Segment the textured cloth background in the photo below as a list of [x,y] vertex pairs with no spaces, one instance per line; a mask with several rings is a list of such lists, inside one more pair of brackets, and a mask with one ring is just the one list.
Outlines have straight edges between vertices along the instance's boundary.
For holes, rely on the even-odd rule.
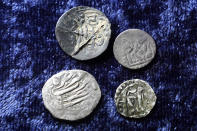
[[[73,129],[80,130],[130,130],[140,129],[165,130],[197,130],[197,0],[119,0],[66,0],[0,0],[0,130],[69,130]],[[62,121],[54,118],[44,107],[41,94],[41,90],[46,80],[59,71],[71,69],[82,69],[94,75],[100,86],[102,93],[102,98],[99,104],[92,114],[86,118],[76,122]],[[55,37],[55,26],[58,19],[64,12],[71,8],[80,5],[84,5],[96,8],[102,11],[109,19],[112,25],[112,34],[108,49],[102,55],[95,59],[87,61],[78,61],[65,54],[61,49]],[[157,52],[154,60],[147,66],[139,70],[129,70],[118,64],[113,55],[112,49],[114,41],[119,33],[130,28],[138,28],[147,32],[155,39],[157,47]],[[127,119],[117,113],[114,101],[114,95],[117,88],[123,81],[135,78],[146,80],[153,88],[157,96],[157,101],[155,107],[147,117],[140,119]]]

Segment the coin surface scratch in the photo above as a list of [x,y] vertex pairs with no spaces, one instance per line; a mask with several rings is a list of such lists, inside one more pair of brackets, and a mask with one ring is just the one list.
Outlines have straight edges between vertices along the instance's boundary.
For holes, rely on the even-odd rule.
[[108,45],[111,34],[111,25],[109,21],[105,15],[100,11],[96,9],[90,7],[84,6],[79,6],[69,10],[60,17],[56,25],[55,34],[61,48],[69,55],[76,59],[81,60],[88,60],[94,58],[98,56],[103,52],[105,51]]

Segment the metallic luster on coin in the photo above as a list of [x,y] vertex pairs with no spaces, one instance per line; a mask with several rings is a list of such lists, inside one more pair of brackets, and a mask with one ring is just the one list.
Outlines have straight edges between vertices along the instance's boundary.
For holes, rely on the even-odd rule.
[[150,63],[154,57],[156,52],[156,46],[155,42],[151,36],[147,33],[144,31],[137,29],[129,29],[119,34],[114,43],[113,49],[114,55],[117,61],[124,66],[131,69],[138,69],[143,67]]
[[71,9],[62,15],[57,22],[55,31],[56,37],[59,43],[61,48],[69,55],[76,59],[81,60],[88,60],[96,57],[100,55],[101,53],[105,51],[108,45],[111,34],[111,25],[109,21],[105,15],[100,11],[96,9],[89,7],[84,6],[80,6]]
[[81,119],[87,116],[91,113],[98,103],[101,97],[101,92],[98,84],[94,77],[87,72],[86,71],[78,70],[66,70],[68,71],[63,71],[58,73],[54,75],[49,79],[47,81],[44,86],[42,90],[42,94],[43,100],[45,106],[53,116],[59,119],[74,121],[75,120]]
[[153,90],[148,83],[142,80],[136,79],[132,79],[134,80],[129,80],[122,83],[117,89],[115,95],[115,102],[117,109],[118,112],[122,115],[126,117],[135,118],[139,118],[144,117],[150,113],[156,102],[156,96]]

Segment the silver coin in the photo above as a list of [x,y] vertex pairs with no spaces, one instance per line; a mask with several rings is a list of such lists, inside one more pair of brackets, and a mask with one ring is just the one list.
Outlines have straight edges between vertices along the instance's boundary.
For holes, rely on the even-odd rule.
[[81,60],[88,60],[94,58],[98,56],[103,52],[105,51],[108,45],[111,34],[111,25],[109,21],[105,15],[100,11],[96,9],[89,7],[84,6],[80,6],[71,9],[62,15],[59,19],[56,25],[55,34],[61,48],[69,55],[76,59]]
[[122,83],[117,89],[115,95],[115,102],[117,109],[118,112],[122,115],[126,117],[135,118],[139,118],[144,117],[150,113],[156,102],[156,96],[153,90],[148,83],[142,80],[136,79],[132,79],[134,80],[129,80]]
[[114,43],[113,49],[114,55],[117,61],[125,67],[132,69],[138,69],[143,67],[150,63],[154,57],[156,52],[156,45],[152,37],[147,33],[141,30],[137,29],[129,29],[119,34]]
[[66,70],[68,71],[63,71],[56,74],[49,78],[45,84],[42,90],[42,94],[44,105],[55,118],[66,120],[70,120],[71,121],[81,119],[87,116],[91,113],[98,103],[101,97],[101,92],[98,84],[94,77],[87,72],[86,71],[78,70]]

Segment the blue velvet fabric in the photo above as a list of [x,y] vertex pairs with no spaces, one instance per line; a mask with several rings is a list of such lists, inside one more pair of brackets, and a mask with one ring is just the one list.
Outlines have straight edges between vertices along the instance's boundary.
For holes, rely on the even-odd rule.
[[[16,0],[0,0],[0,130],[82,130],[135,130],[139,129],[148,130],[197,130],[197,0],[99,0]],[[86,118],[76,122],[71,122],[55,119],[44,107],[41,94],[41,90],[46,80],[59,71],[70,69],[82,69],[94,75],[100,86],[102,93],[102,97],[99,104],[92,114]],[[62,14],[71,8],[79,5],[83,5],[96,8],[105,13],[111,23],[112,34],[108,49],[102,55],[95,59],[87,61],[79,61],[72,58],[67,55],[61,50],[55,37],[55,26],[58,19]],[[156,40],[157,52],[155,58],[149,65],[144,68],[137,70],[129,70],[120,65],[115,59],[112,52],[113,42],[119,33],[130,28],[139,28],[149,33]],[[135,78],[146,80],[153,88],[157,96],[157,101],[155,107],[147,117],[140,119],[128,119],[117,113],[114,101],[114,95],[117,88],[123,81]]]

